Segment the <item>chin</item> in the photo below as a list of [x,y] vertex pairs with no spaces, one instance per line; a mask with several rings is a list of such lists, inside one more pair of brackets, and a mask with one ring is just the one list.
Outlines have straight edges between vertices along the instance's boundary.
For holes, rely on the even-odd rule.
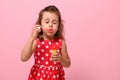
[[54,37],[54,34],[48,33],[50,34],[47,34],[48,37]]
[[54,37],[54,35],[47,35],[48,38],[50,38]]

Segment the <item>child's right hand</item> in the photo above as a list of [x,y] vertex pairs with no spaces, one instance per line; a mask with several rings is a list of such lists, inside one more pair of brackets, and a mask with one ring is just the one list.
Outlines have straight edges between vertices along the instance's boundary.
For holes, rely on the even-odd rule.
[[30,36],[34,39],[36,39],[38,35],[38,34],[41,30],[41,26],[39,25],[34,25],[32,31],[32,35]]

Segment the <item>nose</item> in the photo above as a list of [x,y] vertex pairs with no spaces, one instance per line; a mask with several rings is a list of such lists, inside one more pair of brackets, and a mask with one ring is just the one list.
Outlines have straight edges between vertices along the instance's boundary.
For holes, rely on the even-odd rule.
[[49,27],[53,27],[53,24],[51,23],[50,22]]

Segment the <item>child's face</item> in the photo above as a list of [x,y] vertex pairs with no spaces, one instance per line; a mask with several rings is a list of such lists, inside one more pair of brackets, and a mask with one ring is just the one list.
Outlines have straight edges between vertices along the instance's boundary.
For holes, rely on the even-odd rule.
[[41,25],[43,33],[43,35],[50,36],[54,37],[54,36],[58,29],[59,24],[59,20],[57,15],[55,13],[49,12],[44,12],[42,16]]

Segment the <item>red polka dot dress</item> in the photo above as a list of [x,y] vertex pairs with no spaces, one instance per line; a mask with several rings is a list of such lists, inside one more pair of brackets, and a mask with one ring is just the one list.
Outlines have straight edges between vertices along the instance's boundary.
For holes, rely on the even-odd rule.
[[34,57],[35,61],[33,66],[32,67],[29,75],[28,80],[65,80],[64,75],[65,75],[64,72],[63,67],[60,62],[56,62],[52,61],[51,55],[52,57],[52,52],[53,46],[56,50],[56,53],[61,54],[61,52],[62,40],[60,39],[51,40],[51,41],[46,40],[42,40],[36,39],[37,43],[36,52],[35,50]]

